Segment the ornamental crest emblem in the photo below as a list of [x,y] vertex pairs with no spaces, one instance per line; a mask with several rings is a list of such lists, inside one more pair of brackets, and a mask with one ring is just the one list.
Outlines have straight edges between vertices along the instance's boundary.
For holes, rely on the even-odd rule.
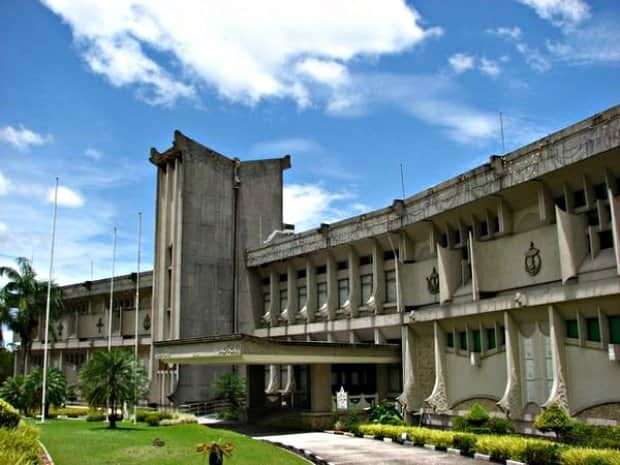
[[534,242],[530,242],[530,248],[526,251],[524,263],[526,272],[531,276],[536,276],[540,271],[542,264],[542,260],[540,254],[540,250],[534,246]]
[[426,277],[427,284],[427,288],[430,294],[435,295],[439,293],[439,276],[437,272],[435,267],[433,267],[433,269],[431,273],[428,277]]
[[146,331],[150,330],[151,326],[151,319],[149,314],[147,313],[144,318],[143,323],[143,327]]

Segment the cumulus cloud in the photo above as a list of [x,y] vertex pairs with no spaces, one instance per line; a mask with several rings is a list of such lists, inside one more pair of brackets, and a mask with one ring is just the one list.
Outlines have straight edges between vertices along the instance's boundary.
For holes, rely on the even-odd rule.
[[575,26],[584,20],[590,17],[590,6],[583,0],[517,0],[521,3],[534,9],[538,16],[545,20],[549,21],[556,26],[567,27]]
[[516,27],[499,27],[491,29],[487,29],[487,33],[500,37],[508,39],[517,40],[521,38],[522,32],[520,28],[515,26]]
[[[91,70],[104,76],[115,86],[136,85],[142,98],[151,103],[167,105],[181,98],[194,96],[200,86],[206,86],[227,99],[252,104],[269,97],[292,98],[302,107],[310,103],[312,87],[308,79],[320,84],[334,85],[346,77],[347,65],[354,58],[402,52],[428,38],[441,35],[441,28],[423,28],[419,13],[402,0],[388,0],[380,3],[372,0],[330,2],[328,9],[323,2],[289,2],[274,0],[262,2],[248,2],[237,0],[206,3],[200,0],[183,1],[182,7],[174,3],[139,0],[112,2],[101,0],[82,0],[74,3],[64,0],[43,0],[44,4],[69,24],[79,48]],[[169,59],[165,68],[162,59],[157,63],[151,50]]]
[[368,210],[368,206],[358,202],[353,202],[356,196],[350,192],[345,191],[337,192],[332,192],[317,184],[293,184],[285,185],[283,189],[283,216],[286,223],[295,224],[297,231],[303,231],[317,226],[322,222],[334,222]]
[[21,125],[19,127],[7,126],[0,128],[0,141],[7,143],[20,150],[24,150],[31,146],[43,145],[52,141],[51,135],[41,135]]
[[94,160],[100,160],[103,155],[103,154],[100,150],[93,148],[87,148],[84,152],[85,156]]
[[485,57],[481,57],[479,68],[481,72],[493,78],[498,77],[501,72],[501,68],[498,62],[494,60]]
[[0,195],[5,195],[8,191],[8,182],[7,180],[2,173],[1,171],[0,173]]
[[250,150],[251,153],[264,156],[270,155],[277,156],[285,154],[318,153],[323,149],[320,144],[313,140],[304,138],[285,138],[259,142],[253,145]]
[[475,64],[475,58],[470,55],[462,53],[458,53],[451,56],[448,61],[453,70],[457,73],[462,73],[466,71],[474,68]]
[[[61,206],[71,208],[78,208],[84,206],[84,200],[82,196],[77,192],[65,186],[58,186],[58,205]],[[51,188],[48,192],[47,198],[48,202],[54,203],[55,189]]]

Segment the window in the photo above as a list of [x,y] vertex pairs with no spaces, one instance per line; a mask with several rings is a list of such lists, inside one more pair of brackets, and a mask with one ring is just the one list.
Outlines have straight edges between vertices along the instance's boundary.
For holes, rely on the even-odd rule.
[[344,270],[348,269],[348,261],[346,260],[341,261],[337,262],[337,270]]
[[600,327],[598,318],[588,318],[584,321],[586,321],[586,333],[588,341],[600,342],[601,338]]
[[349,293],[349,279],[339,279],[338,282],[338,307],[343,308],[345,303],[348,299]]
[[467,340],[467,332],[463,331],[461,332],[459,332],[459,344],[460,350],[465,351],[467,351],[467,345],[468,347]]
[[287,282],[288,280],[288,275],[287,273],[283,273],[279,275],[279,282]]
[[395,270],[385,271],[386,289],[386,302],[396,302],[397,298],[396,293],[396,274]]
[[399,255],[397,254],[399,253],[394,254],[396,253],[392,250],[388,250],[384,252],[384,260],[387,261],[392,260]]
[[288,302],[288,292],[286,289],[282,289],[281,291],[280,289],[280,309],[283,310],[287,308]]
[[362,266],[371,265],[372,263],[372,255],[370,255],[366,256],[360,257],[359,261],[359,265]]
[[567,320],[565,321],[566,325],[566,336],[569,338],[578,339],[579,337],[578,323],[576,319],[570,319],[572,320]]
[[491,329],[486,329],[486,344],[487,350],[491,350],[496,348],[497,344],[496,343],[496,335],[495,328],[489,328]]
[[482,345],[481,334],[480,330],[475,330],[472,332],[473,340],[473,352],[478,352],[478,353],[482,351]]
[[317,298],[318,306],[320,307],[327,302],[327,283],[323,282],[321,283],[317,283]]
[[506,333],[505,328],[506,327],[502,326],[500,328],[500,346],[503,347],[505,346],[506,342]]
[[265,277],[261,279],[262,286],[268,286],[270,283],[270,279],[269,277]]
[[586,199],[584,190],[579,190],[574,192],[574,198],[573,196],[574,202],[574,207],[577,208],[582,207],[586,205]]
[[321,275],[326,273],[326,265],[320,265],[322,266],[318,266],[316,271],[318,275]]
[[606,183],[601,183],[593,186],[593,188],[594,194],[597,199],[603,200],[607,199],[608,195],[607,194],[607,187]]
[[620,316],[610,316],[608,320],[609,324],[609,329],[610,343],[615,344],[620,344]]
[[306,286],[302,286],[298,288],[298,304],[300,309],[301,309],[306,305],[307,299],[307,290]]
[[447,333],[447,339],[446,344],[448,348],[453,348],[454,346],[454,334],[452,331]]
[[498,217],[494,217],[491,222],[491,232],[494,233],[498,233],[500,230],[499,219]]
[[485,236],[489,235],[489,231],[488,222],[486,221],[482,221],[480,225],[480,230],[481,236]]
[[566,204],[564,196],[562,196],[555,198],[554,201],[557,206],[564,211],[566,211]]
[[367,274],[360,277],[361,285],[361,295],[362,305],[365,305],[371,297],[373,288],[373,274]]
[[610,249],[614,247],[613,240],[613,235],[611,230],[605,230],[607,231],[603,231],[599,232],[600,249]]
[[306,277],[306,269],[300,269],[302,270],[298,270],[296,274],[297,279],[302,279]]

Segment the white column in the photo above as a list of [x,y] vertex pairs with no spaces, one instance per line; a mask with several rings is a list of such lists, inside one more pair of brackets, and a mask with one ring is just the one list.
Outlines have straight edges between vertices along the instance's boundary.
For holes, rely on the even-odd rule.
[[[502,398],[498,401],[497,405],[513,419],[521,416],[522,410],[521,375],[520,370],[519,343],[519,332],[517,326],[509,312],[505,310],[504,315],[505,339],[505,349],[507,373],[507,380],[505,390]],[[500,335],[496,333],[496,343],[499,347],[500,341]]]
[[553,374],[553,384],[549,398],[543,405],[544,408],[553,404],[558,404],[568,411],[569,407],[565,371],[564,352],[565,330],[564,321],[555,307],[551,304],[548,308],[548,313],[550,332],[550,339],[552,356]]

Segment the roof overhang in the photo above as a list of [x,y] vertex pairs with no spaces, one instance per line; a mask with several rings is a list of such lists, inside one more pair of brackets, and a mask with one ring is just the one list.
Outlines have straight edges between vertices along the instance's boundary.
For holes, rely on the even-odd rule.
[[399,363],[401,359],[400,346],[390,344],[342,343],[289,341],[239,334],[233,335],[208,337],[179,340],[161,341],[154,343],[154,355],[156,359],[172,364],[221,365],[237,364],[242,365],[299,364]]

